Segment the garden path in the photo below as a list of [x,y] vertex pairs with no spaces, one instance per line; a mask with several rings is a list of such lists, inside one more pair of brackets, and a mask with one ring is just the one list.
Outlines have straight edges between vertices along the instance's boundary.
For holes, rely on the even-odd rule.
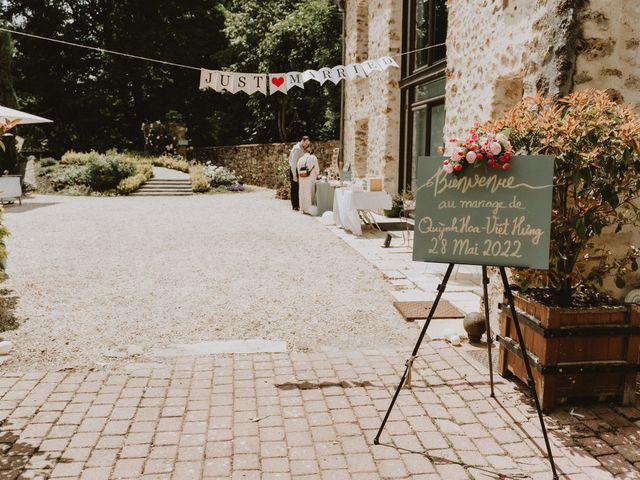
[[177,170],[160,167],[155,167],[154,165],[153,170],[154,179],[159,180],[171,180],[178,179],[182,180],[190,178],[189,174]]
[[273,191],[261,190],[249,193],[171,197],[88,197],[36,196],[19,207],[7,208],[5,218],[12,235],[8,241],[10,278],[2,285],[19,297],[16,314],[23,320],[18,329],[1,335],[15,343],[15,355],[2,368],[34,368],[91,367],[102,363],[116,364],[127,359],[115,358],[133,344],[144,361],[152,348],[223,339],[261,339],[286,341],[290,351],[316,351],[323,346],[342,348],[405,346],[415,341],[416,327],[406,324],[392,306],[391,287],[383,278],[383,274],[313,218],[291,211],[288,203],[273,199]]

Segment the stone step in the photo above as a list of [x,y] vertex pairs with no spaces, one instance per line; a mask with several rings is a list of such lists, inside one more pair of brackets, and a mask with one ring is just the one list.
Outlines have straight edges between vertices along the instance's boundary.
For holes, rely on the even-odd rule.
[[165,188],[169,189],[180,188],[192,188],[190,183],[180,184],[164,184],[150,183],[146,183],[141,186],[141,188],[147,187],[158,188]]
[[129,195],[131,196],[189,196],[193,195],[193,192],[181,191],[168,191],[164,192],[160,191],[148,191],[142,192],[139,190]]
[[142,188],[137,190],[137,192],[154,193],[175,193],[173,192],[181,193],[179,192],[188,193],[192,193],[193,191],[192,189],[188,188],[173,189],[151,188]]
[[156,185],[179,186],[184,185],[191,185],[190,181],[189,180],[176,182],[177,181],[152,181],[145,182],[145,184]]

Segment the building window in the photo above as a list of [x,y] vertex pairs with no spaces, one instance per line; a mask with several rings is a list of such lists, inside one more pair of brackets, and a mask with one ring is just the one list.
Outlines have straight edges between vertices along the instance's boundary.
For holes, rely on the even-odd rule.
[[418,50],[413,55],[411,59],[411,72],[430,67],[443,61],[446,56],[446,46],[435,47],[430,49],[422,50],[426,47],[438,45],[445,43],[447,30],[447,4],[446,0],[411,0],[411,9],[410,30],[413,38],[408,42],[411,50]]
[[[403,116],[401,135],[402,140],[399,190],[414,190],[417,164],[419,156],[436,155],[438,147],[443,145],[445,114],[445,86],[446,48],[445,45],[419,51],[405,57],[403,67],[403,77],[401,81]],[[404,20],[403,39],[404,51],[413,51],[445,43],[447,28],[447,0],[404,0]]]

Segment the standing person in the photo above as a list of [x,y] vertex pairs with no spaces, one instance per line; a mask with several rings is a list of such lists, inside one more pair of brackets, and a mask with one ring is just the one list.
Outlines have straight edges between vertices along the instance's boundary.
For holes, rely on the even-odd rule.
[[301,140],[295,144],[290,153],[289,158],[290,172],[291,198],[292,210],[299,210],[299,189],[297,167],[298,160],[304,155],[306,149],[310,144],[310,140],[308,136],[302,136]]
[[303,155],[298,161],[297,166],[297,170],[299,182],[299,196],[300,210],[304,213],[309,213],[309,210],[313,203],[313,199],[315,195],[315,185],[319,170],[319,166],[317,158],[314,154],[314,150],[312,146],[309,146],[306,154]]

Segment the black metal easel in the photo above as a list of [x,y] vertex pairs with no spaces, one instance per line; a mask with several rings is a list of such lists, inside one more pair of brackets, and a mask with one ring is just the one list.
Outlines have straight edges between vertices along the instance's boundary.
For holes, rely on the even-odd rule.
[[[558,479],[545,424],[540,405],[524,340],[520,327],[511,289],[508,282],[504,266],[499,268],[505,292],[510,308],[527,373],[530,392],[534,400],[540,423],[554,480]],[[443,278],[442,282],[437,288],[438,292],[416,344],[411,355],[405,364],[405,370],[376,436],[373,443],[378,445],[380,436],[403,386],[411,383],[411,371],[420,347],[441,297],[445,290],[446,286],[455,264],[450,263]],[[487,266],[482,266],[482,278],[484,294],[484,304],[489,362],[491,397],[495,398],[493,380],[493,373],[491,353],[492,349],[492,338],[489,321],[488,294],[488,283]]]

